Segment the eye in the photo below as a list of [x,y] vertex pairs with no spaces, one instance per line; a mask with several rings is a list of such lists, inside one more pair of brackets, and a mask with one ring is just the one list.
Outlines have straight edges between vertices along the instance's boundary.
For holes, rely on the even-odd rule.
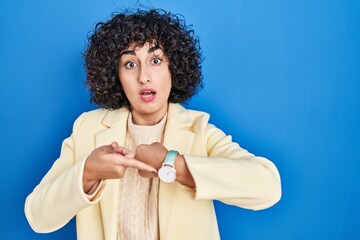
[[159,58],[153,58],[151,61],[151,63],[155,65],[158,65],[163,61]]
[[126,63],[125,66],[127,68],[131,69],[136,67],[138,65],[134,62],[130,61]]

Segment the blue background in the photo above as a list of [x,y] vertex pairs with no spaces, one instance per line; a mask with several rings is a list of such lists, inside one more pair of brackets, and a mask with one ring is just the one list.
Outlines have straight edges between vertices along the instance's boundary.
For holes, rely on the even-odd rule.
[[[360,213],[360,48],[360,1],[330,0],[263,0],[213,1],[197,0],[156,0],[142,3],[183,14],[200,37],[205,60],[203,64],[205,87],[189,104],[189,108],[200,109],[210,113],[212,122],[229,134],[245,148],[256,154],[268,157],[277,165],[282,176],[283,196],[280,202],[272,208],[256,212],[229,206],[216,202],[216,207],[222,240],[239,239],[360,239],[359,217]],[[0,68],[1,136],[0,153],[1,212],[0,239],[75,239],[75,225],[73,220],[64,228],[52,234],[36,234],[30,229],[23,212],[25,198],[38,183],[58,156],[62,140],[70,134],[73,121],[82,112],[97,107],[89,103],[89,96],[83,85],[85,76],[82,64],[82,54],[88,33],[98,21],[110,19],[111,13],[121,10],[125,6],[134,6],[134,1],[76,0],[54,0],[10,1],[1,0],[0,15]]]

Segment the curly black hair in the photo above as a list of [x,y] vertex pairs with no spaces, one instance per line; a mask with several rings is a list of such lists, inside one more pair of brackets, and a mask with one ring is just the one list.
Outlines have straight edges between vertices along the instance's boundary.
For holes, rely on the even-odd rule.
[[130,108],[130,103],[123,90],[118,75],[118,62],[120,57],[120,53],[134,43],[139,46],[143,46],[146,42],[159,44],[169,60],[169,69],[172,79],[172,87],[169,98],[169,102],[176,103],[184,103],[194,95],[203,87],[202,82],[202,72],[201,65],[202,59],[199,38],[195,36],[194,31],[191,26],[185,24],[185,20],[182,16],[171,13],[161,9],[143,10],[138,9],[134,12],[128,11],[116,14],[109,21],[96,24],[95,30],[88,40],[88,44],[84,56],[84,64],[87,74],[86,84],[89,88],[91,101],[104,108],[114,110],[123,107]]

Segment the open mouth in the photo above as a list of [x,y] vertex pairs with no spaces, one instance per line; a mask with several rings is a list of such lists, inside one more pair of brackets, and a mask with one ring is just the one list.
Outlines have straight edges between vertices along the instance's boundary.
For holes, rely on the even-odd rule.
[[144,96],[148,96],[156,94],[154,91],[144,91],[140,93],[142,94],[140,95]]
[[143,100],[147,102],[154,100],[156,95],[156,91],[152,89],[142,89],[139,93],[142,100]]

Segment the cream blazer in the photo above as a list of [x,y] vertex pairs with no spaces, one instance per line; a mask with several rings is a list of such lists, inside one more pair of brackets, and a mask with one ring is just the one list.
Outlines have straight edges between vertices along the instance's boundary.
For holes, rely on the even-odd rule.
[[[189,188],[176,182],[170,184],[161,182],[159,188],[159,227],[161,240],[211,240],[220,238],[213,203],[214,199],[244,208],[256,210],[270,207],[280,199],[281,193],[280,176],[274,164],[263,157],[257,157],[243,149],[228,136],[213,125],[208,123],[209,115],[202,112],[188,110],[177,104],[169,104],[167,119],[164,136],[164,146],[168,149],[178,150],[183,155],[196,184],[196,189]],[[86,157],[97,147],[117,141],[120,145],[124,145],[126,134],[129,111],[124,108],[113,111],[101,109],[83,113],[74,123],[72,135],[63,142],[60,156],[39,184],[27,198],[25,205],[25,213],[28,221],[34,231],[43,233],[52,232],[62,227],[76,215],[77,236],[79,240],[116,240],[117,232],[117,201],[119,180],[106,180],[94,199],[90,202],[83,191],[82,182],[82,176]]]

